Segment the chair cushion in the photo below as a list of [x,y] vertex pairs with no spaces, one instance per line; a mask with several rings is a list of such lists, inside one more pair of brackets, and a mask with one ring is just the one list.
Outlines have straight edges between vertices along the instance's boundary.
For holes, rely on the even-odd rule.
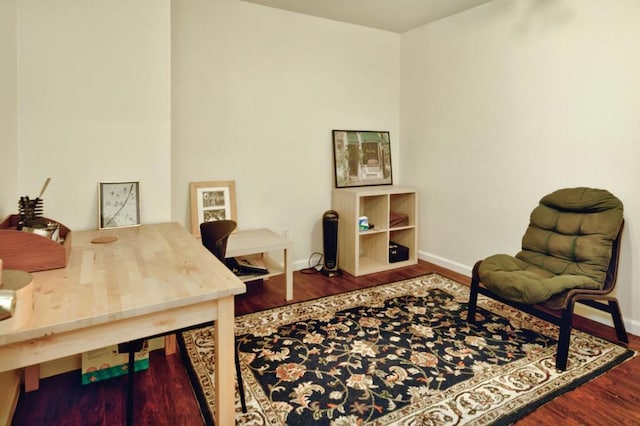
[[545,301],[554,295],[573,288],[586,288],[593,289],[598,288],[598,283],[587,276],[566,274],[556,275],[546,270],[530,264],[515,257],[505,254],[498,254],[487,258],[480,264],[479,273],[482,282],[494,293],[509,300],[526,304],[535,304]]
[[522,250],[514,256],[502,254],[491,256],[481,263],[478,271],[481,280],[489,290],[509,300],[529,304],[540,303],[559,293],[572,288],[602,289],[612,253],[612,244],[621,226],[623,217],[623,205],[618,199],[606,190],[587,188],[566,188],[545,196],[531,214],[530,223],[522,239]]

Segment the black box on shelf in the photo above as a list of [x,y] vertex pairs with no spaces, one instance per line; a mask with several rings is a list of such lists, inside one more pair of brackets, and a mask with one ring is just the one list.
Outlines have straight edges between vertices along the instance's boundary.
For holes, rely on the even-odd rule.
[[396,262],[405,261],[409,259],[409,248],[396,243],[390,240],[389,245],[389,262],[392,263]]

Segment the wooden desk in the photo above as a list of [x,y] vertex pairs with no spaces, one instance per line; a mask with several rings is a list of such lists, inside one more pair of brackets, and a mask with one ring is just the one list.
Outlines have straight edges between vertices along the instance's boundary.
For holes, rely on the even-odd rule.
[[[33,316],[25,327],[0,336],[0,372],[13,370],[126,341],[163,333],[209,321],[215,320],[216,406],[216,424],[223,425],[234,424],[234,381],[235,377],[234,356],[234,295],[244,293],[246,286],[182,227],[177,222],[128,228],[74,232],[70,256],[66,268],[34,273]],[[118,236],[118,241],[107,244],[92,244],[92,238],[108,235]]]
[[[291,254],[292,244],[290,240],[268,229],[255,229],[253,230],[242,230],[231,234],[227,242],[226,257],[232,257],[254,255],[261,255],[266,264],[270,272],[264,275],[252,276],[243,279],[246,281],[257,279],[264,278],[285,273],[286,300],[293,300],[293,290],[291,262],[290,258]],[[283,266],[281,266],[269,258],[268,252],[283,250]]]

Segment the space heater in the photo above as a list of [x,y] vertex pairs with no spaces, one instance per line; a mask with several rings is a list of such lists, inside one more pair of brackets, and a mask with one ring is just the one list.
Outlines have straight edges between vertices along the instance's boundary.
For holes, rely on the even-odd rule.
[[324,260],[322,270],[323,274],[329,277],[337,276],[341,275],[341,271],[338,268],[338,230],[339,216],[337,212],[333,210],[328,210],[323,215],[323,240]]

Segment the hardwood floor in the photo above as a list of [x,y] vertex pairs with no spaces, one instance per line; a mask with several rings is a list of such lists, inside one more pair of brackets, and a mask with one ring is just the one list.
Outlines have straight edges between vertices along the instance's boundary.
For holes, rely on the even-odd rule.
[[[119,425],[125,423],[126,378],[116,378],[84,386],[80,384],[80,372],[76,371],[41,380],[39,391],[21,394],[12,425]],[[551,401],[517,422],[519,426],[547,424],[578,425],[625,425],[640,424],[640,357],[636,357],[573,391]],[[199,425],[203,423],[193,392],[179,355],[165,357],[161,350],[150,353],[150,369],[136,374],[135,410],[135,425]],[[356,278],[347,274],[340,277],[328,278],[319,273],[313,274],[294,273],[294,302],[418,276],[426,273],[435,272],[468,285],[469,278],[424,262],[414,266]],[[249,283],[247,293],[236,298],[236,311],[238,315],[284,305],[284,281],[282,277],[275,277],[265,282]],[[612,328],[584,319],[577,321],[576,327],[602,337],[615,340],[615,333]],[[630,335],[630,348],[640,351],[640,337]]]

